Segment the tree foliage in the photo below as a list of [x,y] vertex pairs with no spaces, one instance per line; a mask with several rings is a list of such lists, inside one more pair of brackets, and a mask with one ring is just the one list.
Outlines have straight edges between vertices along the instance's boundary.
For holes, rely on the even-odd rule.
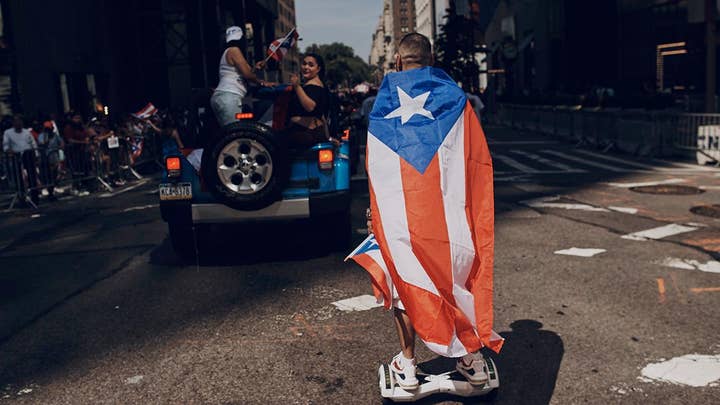
[[436,58],[436,65],[446,71],[454,79],[463,83],[464,90],[477,89],[480,66],[474,56],[479,50],[475,43],[474,32],[475,26],[473,21],[461,15],[457,15],[451,8],[446,15],[444,23],[440,27],[440,33],[435,44]]
[[338,42],[319,45],[313,44],[306,48],[306,53],[315,53],[321,56],[324,60],[326,67],[326,81],[331,88],[337,86],[348,87],[369,80],[370,76],[370,67],[364,60],[355,55],[353,48]]

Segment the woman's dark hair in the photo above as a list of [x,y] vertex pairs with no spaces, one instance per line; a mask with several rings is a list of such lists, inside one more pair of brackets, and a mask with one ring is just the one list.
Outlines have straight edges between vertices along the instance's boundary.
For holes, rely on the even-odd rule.
[[325,73],[326,73],[324,60],[321,56],[315,53],[305,53],[307,54],[303,55],[303,61],[305,57],[311,57],[315,59],[317,64],[320,69],[318,73],[319,78],[324,82],[325,80]]
[[236,47],[242,50],[242,40],[233,40],[226,43],[226,48]]

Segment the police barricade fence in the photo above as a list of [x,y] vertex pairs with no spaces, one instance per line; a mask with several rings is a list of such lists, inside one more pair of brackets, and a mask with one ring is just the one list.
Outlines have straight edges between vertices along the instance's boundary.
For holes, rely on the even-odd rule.
[[488,112],[484,118],[489,122],[514,128],[534,131],[605,149],[615,148],[627,153],[660,157],[677,156],[695,159],[700,164],[720,161],[720,114],[698,114],[636,110],[585,108],[578,106],[537,106],[506,104],[499,104],[494,111]]
[[139,179],[143,177],[135,170],[140,165],[159,162],[161,150],[158,137],[150,134],[127,137],[113,136],[96,142],[84,143],[66,143],[63,148],[50,149],[43,145],[33,150],[28,150],[22,153],[12,153],[0,152],[0,203],[11,209],[20,201],[32,206],[36,205],[40,194],[45,194],[52,198],[57,191],[73,190],[79,193],[101,190],[113,191],[115,187],[123,184],[129,179]]

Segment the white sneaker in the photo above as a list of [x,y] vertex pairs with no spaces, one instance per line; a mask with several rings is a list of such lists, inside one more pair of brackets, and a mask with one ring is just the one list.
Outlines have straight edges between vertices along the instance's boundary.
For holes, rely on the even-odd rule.
[[390,364],[390,368],[394,374],[397,382],[400,387],[404,389],[411,390],[418,388],[419,384],[416,374],[416,365],[414,359],[406,359],[402,352],[401,352],[393,358]]
[[457,371],[466,378],[469,383],[473,385],[483,385],[487,383],[489,379],[487,365],[484,356],[479,352],[478,352],[468,354],[457,360],[456,367]]

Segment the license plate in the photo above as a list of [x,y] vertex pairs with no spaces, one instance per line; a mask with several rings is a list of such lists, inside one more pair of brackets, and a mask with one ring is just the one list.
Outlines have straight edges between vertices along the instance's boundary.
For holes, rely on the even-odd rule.
[[160,184],[159,189],[160,200],[187,200],[192,198],[192,187],[190,183],[180,183],[176,184]]

